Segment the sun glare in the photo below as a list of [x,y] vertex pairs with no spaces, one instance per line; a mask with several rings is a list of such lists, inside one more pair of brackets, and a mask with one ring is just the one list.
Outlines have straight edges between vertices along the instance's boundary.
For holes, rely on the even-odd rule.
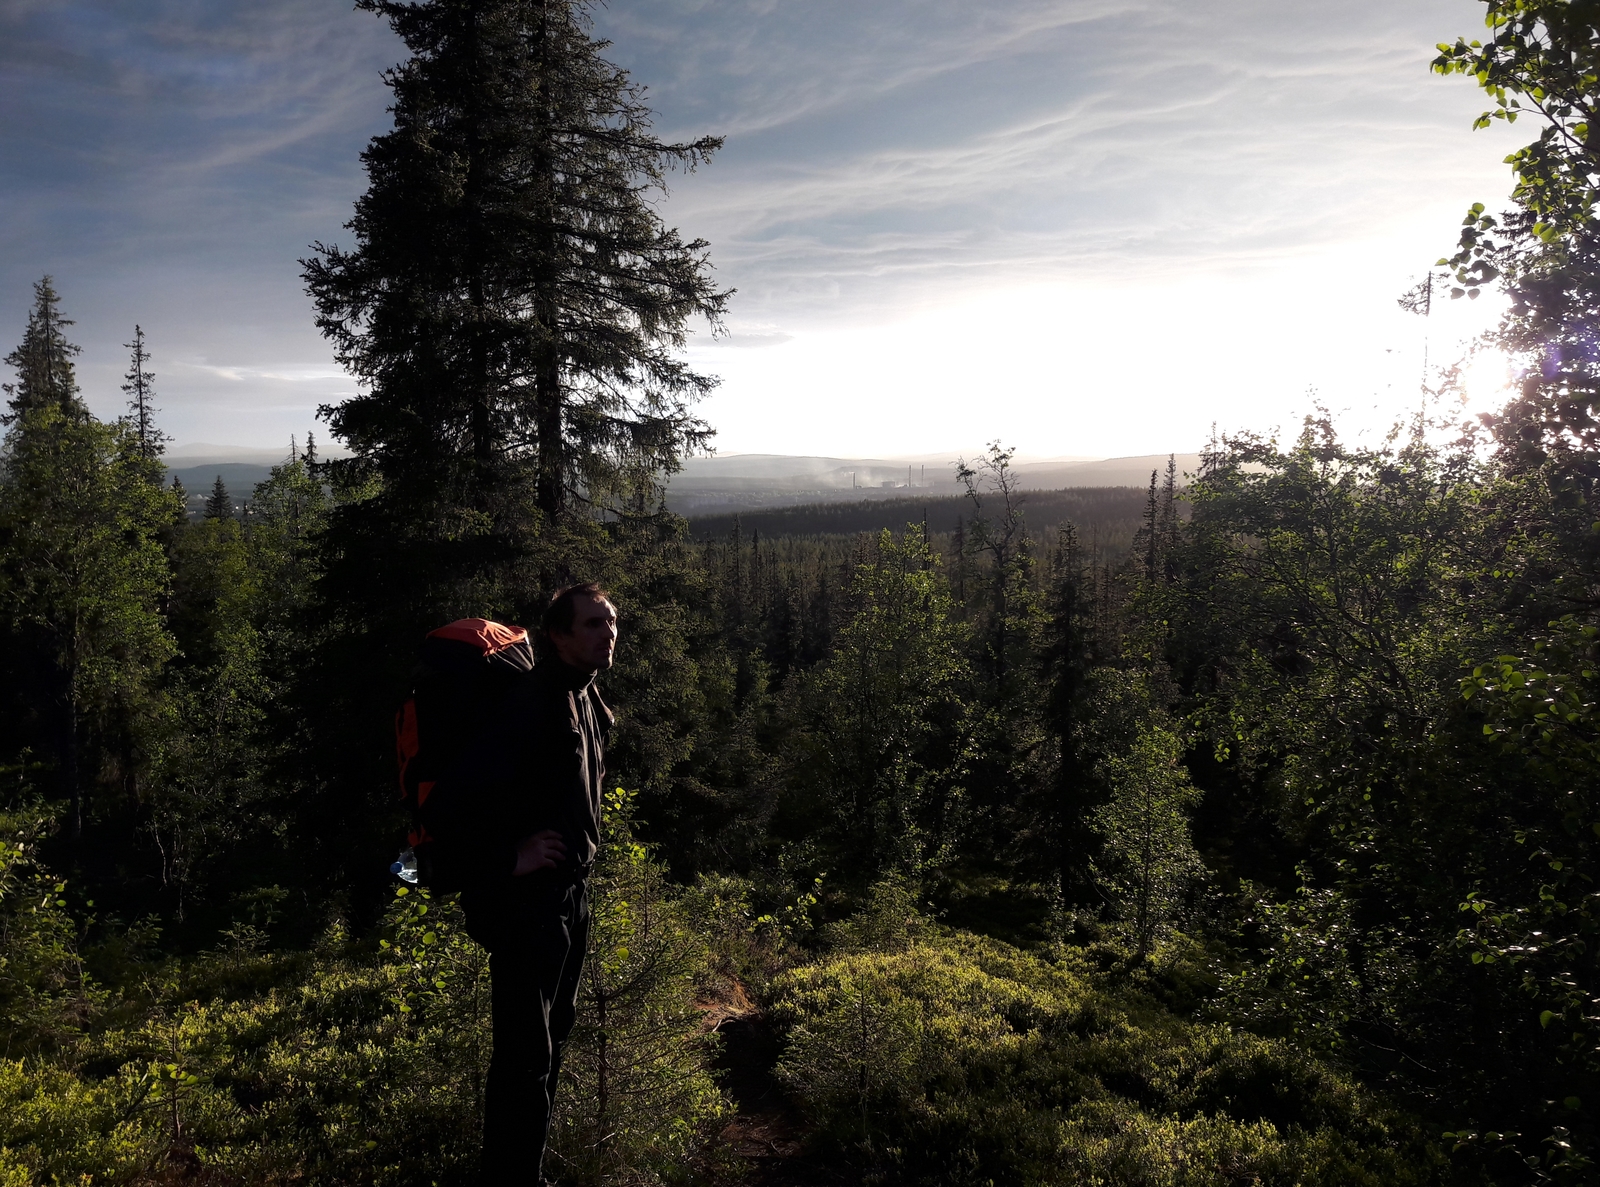
[[1508,398],[1514,378],[1509,358],[1496,351],[1487,351],[1478,355],[1461,369],[1460,389],[1465,405],[1477,413],[1497,410]]

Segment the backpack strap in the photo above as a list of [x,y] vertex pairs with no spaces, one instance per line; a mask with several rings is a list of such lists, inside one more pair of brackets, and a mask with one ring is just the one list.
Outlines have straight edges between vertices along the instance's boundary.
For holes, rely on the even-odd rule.
[[594,704],[599,711],[601,731],[603,738],[608,739],[615,722],[614,714],[601,696],[597,684],[591,683],[588,687],[589,694]]

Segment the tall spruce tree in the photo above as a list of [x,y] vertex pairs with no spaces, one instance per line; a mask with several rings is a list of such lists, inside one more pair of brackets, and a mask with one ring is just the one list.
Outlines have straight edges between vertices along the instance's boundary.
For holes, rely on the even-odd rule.
[[149,358],[141,325],[136,324],[133,340],[123,345],[130,351],[130,366],[121,389],[128,398],[128,420],[136,437],[141,455],[149,461],[164,452],[165,438],[155,425],[154,388],[154,374],[148,369]]
[[363,153],[370,184],[348,226],[357,240],[353,250],[320,244],[303,268],[321,328],[365,391],[322,412],[355,455],[333,464],[335,478],[367,495],[331,525],[336,550],[373,555],[374,535],[407,540],[410,571],[426,584],[445,572],[472,578],[519,555],[566,509],[616,502],[631,488],[651,481],[710,436],[690,408],[716,381],[690,370],[677,355],[694,316],[717,326],[729,294],[712,285],[704,241],[687,242],[661,221],[653,202],[671,168],[694,169],[721,144],[715,137],[672,145],[653,137],[642,88],[600,55],[607,43],[592,40],[584,0],[361,0],[357,6],[386,17],[413,55],[389,73],[395,126]]
[[1143,553],[1143,575],[1147,583],[1155,583],[1158,573],[1162,535],[1160,527],[1161,515],[1161,498],[1158,486],[1158,471],[1152,469],[1142,524],[1135,540],[1136,551]]
[[1159,516],[1155,526],[1156,545],[1159,553],[1161,575],[1166,582],[1171,583],[1175,577],[1175,552],[1179,537],[1178,527],[1180,520],[1178,509],[1178,476],[1175,455],[1170,455],[1162,480]]
[[16,383],[2,385],[9,399],[9,415],[2,418],[6,424],[13,424],[30,411],[51,405],[75,417],[87,416],[87,410],[79,399],[73,359],[81,350],[65,338],[65,327],[75,324],[59,315],[59,298],[53,287],[51,278],[47,275],[34,284],[34,301],[21,344],[3,360],[16,372]]

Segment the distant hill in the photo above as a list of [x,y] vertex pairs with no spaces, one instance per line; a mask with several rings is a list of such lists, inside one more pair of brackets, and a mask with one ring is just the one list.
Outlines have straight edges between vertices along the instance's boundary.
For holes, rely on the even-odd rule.
[[[286,461],[289,452],[287,443],[281,446],[269,448],[246,447],[198,442],[191,442],[171,447],[164,452],[169,466],[186,467],[224,463],[245,463],[272,466]],[[318,455],[323,458],[348,456],[348,450],[331,446],[324,441],[318,441]]]
[[[690,459],[668,485],[667,500],[671,509],[688,516],[731,514],[778,507],[914,497],[959,495],[962,489],[954,474],[957,455],[929,455],[916,459],[870,459],[762,454],[743,454]],[[1164,471],[1169,455],[1161,454],[1105,459],[1068,456],[1018,462],[1014,467],[1024,489],[1059,490],[1068,488],[1126,486],[1147,487],[1151,470]],[[1198,452],[1175,455],[1180,474],[1197,471],[1201,459]]]
[[[167,480],[170,484],[174,476],[181,482],[188,494],[188,504],[190,512],[198,512],[205,499],[211,492],[214,481],[220,475],[235,505],[241,504],[251,499],[256,485],[268,479],[272,466],[262,464],[238,462],[218,462],[198,465],[167,465]],[[186,459],[169,459],[180,463]]]
[[232,464],[256,464],[269,466],[277,464],[288,456],[287,446],[269,449],[261,449],[203,443],[190,443],[170,448],[164,453],[169,466],[185,468],[223,463]]
[[184,466],[167,466],[168,482],[174,477],[178,478],[186,488],[197,489],[202,486],[208,491],[219,474],[230,491],[240,498],[249,498],[256,484],[266,481],[273,467],[264,464],[232,462]]
[[[970,520],[973,506],[967,498],[931,493],[928,497],[908,497],[814,504],[689,517],[690,535],[697,541],[724,539],[732,532],[736,520],[745,539],[757,533],[764,538],[843,536],[903,529],[910,523],[927,522],[930,535],[943,536],[955,531],[958,518]],[[1051,535],[1060,524],[1071,521],[1087,548],[1097,545],[1102,556],[1120,559],[1130,545],[1144,513],[1147,491],[1133,486],[1028,492],[1023,505],[1027,526],[1036,535]]]
[[[690,459],[668,485],[667,500],[672,510],[689,517],[696,536],[725,534],[737,514],[745,528],[772,535],[850,534],[903,526],[908,509],[920,523],[923,506],[929,508],[930,532],[949,532],[966,505],[954,474],[956,455],[924,455],[918,459],[858,459],[801,455],[741,454]],[[1152,470],[1165,471],[1167,454],[1108,459],[1062,457],[1020,462],[1014,468],[1029,496],[1029,520],[1035,531],[1068,518],[1081,525],[1119,516],[1128,491],[1113,495],[1103,488],[1133,488],[1141,500]],[[194,444],[167,454],[168,481],[177,476],[189,493],[191,510],[197,511],[219,474],[236,504],[247,501],[272,468],[287,459],[287,452]],[[1180,475],[1198,470],[1199,453],[1176,454]]]
[[[1078,487],[1120,486],[1136,486],[1147,489],[1152,470],[1164,474],[1169,454],[1153,454],[1064,464],[1054,461],[1022,463],[1015,467],[1024,487],[1028,489],[1054,489]],[[1198,473],[1202,456],[1197,453],[1179,453],[1172,456],[1177,466],[1180,486],[1185,485],[1183,475]]]

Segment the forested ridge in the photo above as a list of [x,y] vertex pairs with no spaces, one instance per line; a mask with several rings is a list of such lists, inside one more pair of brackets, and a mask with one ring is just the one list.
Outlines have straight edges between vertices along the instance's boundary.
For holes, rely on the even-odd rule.
[[[957,552],[954,535],[963,531],[973,509],[968,497],[940,496],[870,500],[755,509],[734,514],[697,514],[689,517],[690,538],[701,542],[719,540],[736,531],[751,538],[752,548],[760,537],[875,535],[886,528],[898,532],[908,523],[921,523],[932,537],[952,536],[942,553]],[[1133,487],[1100,487],[1054,491],[1028,490],[1024,495],[1031,532],[1051,537],[1062,524],[1072,524],[1088,554],[1122,557],[1130,547],[1146,509],[1146,492]]]
[[458,616],[533,623],[551,590],[592,577],[614,591],[623,637],[603,690],[618,713],[591,948],[551,1160],[562,1183],[1500,1184],[1593,1182],[1600,1106],[1600,567],[1596,187],[1587,113],[1600,91],[1600,11],[1558,0],[1490,0],[1485,35],[1440,47],[1435,70],[1475,78],[1501,118],[1535,121],[1508,214],[1468,213],[1456,254],[1428,274],[1461,297],[1500,285],[1511,302],[1491,340],[1522,376],[1504,411],[1459,425],[1448,372],[1420,416],[1377,444],[1351,444],[1320,414],[1289,438],[1237,434],[1211,441],[1198,474],[1157,473],[1141,494],[1020,492],[1005,444],[962,463],[963,504],[869,533],[834,506],[695,532],[662,503],[663,479],[711,438],[695,404],[715,386],[678,352],[696,319],[717,326],[732,294],[715,285],[706,244],[681,238],[659,214],[671,171],[708,164],[720,142],[656,140],[642,90],[592,39],[583,5],[562,0],[360,0],[395,28],[412,56],[391,72],[394,129],[372,140],[348,246],[316,244],[302,266],[319,324],[362,393],[322,414],[350,455],[328,460],[306,439],[249,494],[215,488],[198,516],[162,466],[159,344],[134,327],[122,418],[92,416],[76,383],[71,297],[43,278],[8,365],[0,501],[0,1183],[462,1183],[473,1181],[488,1037],[487,963],[450,899],[397,884],[387,871],[407,826],[393,791],[392,723],[425,632]]

